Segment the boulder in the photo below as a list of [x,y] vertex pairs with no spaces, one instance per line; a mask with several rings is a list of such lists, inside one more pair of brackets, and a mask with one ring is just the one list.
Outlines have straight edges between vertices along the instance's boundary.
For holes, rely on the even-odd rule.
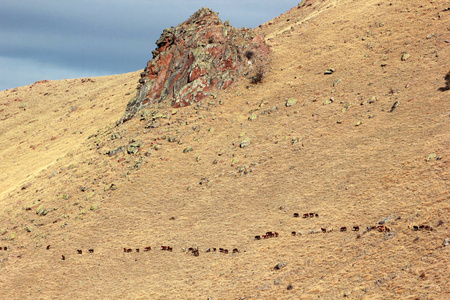
[[237,29],[221,21],[217,13],[207,8],[202,8],[191,16],[188,20],[175,27],[165,29],[156,43],[158,48],[152,52],[153,58],[148,63],[141,75],[136,95],[128,104],[125,113],[119,122],[119,124],[132,118],[139,110],[154,103],[168,102],[175,108],[190,105],[209,96],[213,96],[217,90],[222,90],[228,87],[240,77],[245,76],[250,79],[263,71],[269,57],[270,51],[264,40],[263,36],[255,34],[253,30],[245,28]]

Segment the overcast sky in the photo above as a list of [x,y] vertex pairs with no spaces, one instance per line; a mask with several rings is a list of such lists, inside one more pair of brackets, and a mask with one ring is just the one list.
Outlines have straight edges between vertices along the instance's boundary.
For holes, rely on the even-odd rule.
[[0,0],[0,91],[29,84],[39,80],[73,78],[118,74],[144,69],[147,61],[152,58],[151,51],[156,48],[155,43],[164,29],[178,24],[186,20],[196,11],[202,7],[208,7],[217,12],[222,21],[229,20],[232,26],[253,28],[287,11],[298,4],[300,0],[170,0],[158,1],[152,0]]

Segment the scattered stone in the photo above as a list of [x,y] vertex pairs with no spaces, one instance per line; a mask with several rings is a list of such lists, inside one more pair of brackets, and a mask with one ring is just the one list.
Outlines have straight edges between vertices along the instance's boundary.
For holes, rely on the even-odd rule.
[[246,137],[245,139],[244,137],[244,141],[243,139],[240,144],[240,148],[244,148],[248,146],[248,144],[249,146],[251,141],[250,138]]
[[391,108],[388,112],[392,112],[397,108],[400,103],[399,101],[395,101]]
[[401,58],[402,61],[404,61],[408,60],[411,56],[410,54],[406,53],[404,53]]
[[426,160],[428,162],[432,160],[437,158],[437,154],[436,153],[433,153],[429,154]]
[[178,137],[176,136],[172,136],[167,138],[168,142],[172,143],[177,141]]
[[151,121],[147,124],[145,128],[157,128],[161,125],[160,124],[158,121],[154,120],[152,121]]
[[90,193],[84,197],[86,200],[87,200],[93,197],[96,193],[94,191]]
[[380,220],[380,221],[377,223],[381,225],[386,223],[393,219],[393,218],[392,214],[391,216],[386,217]]
[[275,270],[279,270],[285,267],[286,267],[287,263],[283,262],[281,262],[277,264],[274,268]]
[[117,188],[117,186],[113,183],[105,185],[104,190],[105,191],[112,190],[116,190]]
[[195,150],[191,147],[188,147],[184,149],[183,152],[183,153],[187,153],[192,151]]
[[128,154],[136,154],[139,150],[139,149],[141,146],[142,145],[138,142],[134,141],[132,142],[128,145],[127,150]]
[[99,205],[97,202],[96,204],[92,204],[90,208],[91,211],[95,211],[98,210]]
[[287,100],[285,105],[287,106],[285,107],[289,107],[292,106],[296,104],[298,100],[293,98],[291,98]]
[[252,114],[248,119],[250,121],[252,121],[256,119],[257,117],[257,115],[256,114]]
[[119,132],[115,133],[110,136],[110,140],[122,139],[120,138],[122,138]]
[[36,213],[37,215],[44,216],[53,211],[56,210],[55,208],[47,209],[44,208],[43,205],[41,205],[37,208]]
[[330,75],[334,73],[335,71],[335,69],[334,68],[330,68],[326,70],[325,69],[324,75]]
[[30,187],[32,183],[29,182],[27,183],[21,187],[21,190],[24,190]]
[[361,125],[362,125],[362,121],[357,121],[355,125],[357,127]]
[[449,245],[450,243],[450,238],[446,238],[446,240],[445,238],[442,244],[443,247],[445,247]]
[[117,148],[112,150],[107,151],[106,154],[110,156],[113,156],[124,151],[125,149],[125,147],[121,146]]
[[344,120],[343,119],[339,119],[337,122],[337,124],[342,124]]
[[334,102],[334,97],[331,97],[331,98],[325,101],[324,101],[323,105],[328,105]]
[[335,79],[333,83],[333,87],[335,87],[341,83],[342,81],[342,80],[338,78],[336,79]]

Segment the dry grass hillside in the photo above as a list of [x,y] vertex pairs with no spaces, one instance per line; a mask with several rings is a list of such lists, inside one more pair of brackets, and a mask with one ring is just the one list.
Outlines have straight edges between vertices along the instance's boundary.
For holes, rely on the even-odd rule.
[[[336,299],[450,299],[450,246],[442,245],[450,237],[449,162],[450,151],[449,92],[443,89],[450,66],[450,1],[312,0],[260,26],[257,30],[264,33],[272,51],[271,69],[258,85],[243,79],[213,98],[189,107],[174,109],[163,103],[152,107],[120,126],[115,126],[135,90],[139,72],[96,78],[45,82],[0,92],[0,247],[0,296],[12,299]],[[268,238],[261,237],[270,231],[278,234]],[[173,251],[161,251],[161,246],[170,246]],[[198,257],[189,248],[198,249]]]

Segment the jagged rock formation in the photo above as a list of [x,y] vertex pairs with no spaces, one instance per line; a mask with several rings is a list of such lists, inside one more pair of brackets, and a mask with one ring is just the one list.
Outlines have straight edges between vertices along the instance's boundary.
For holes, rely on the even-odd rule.
[[261,73],[269,54],[269,49],[262,36],[258,36],[250,29],[238,29],[229,25],[228,21],[224,23],[219,19],[218,14],[207,8],[202,8],[194,14],[186,21],[176,27],[165,29],[156,43],[158,48],[152,52],[154,58],[149,61],[141,75],[136,96],[128,103],[126,111],[119,123],[129,120],[142,108],[151,104],[170,100],[173,107],[180,107],[189,105],[204,98],[218,90],[228,88],[239,76],[251,77]]

